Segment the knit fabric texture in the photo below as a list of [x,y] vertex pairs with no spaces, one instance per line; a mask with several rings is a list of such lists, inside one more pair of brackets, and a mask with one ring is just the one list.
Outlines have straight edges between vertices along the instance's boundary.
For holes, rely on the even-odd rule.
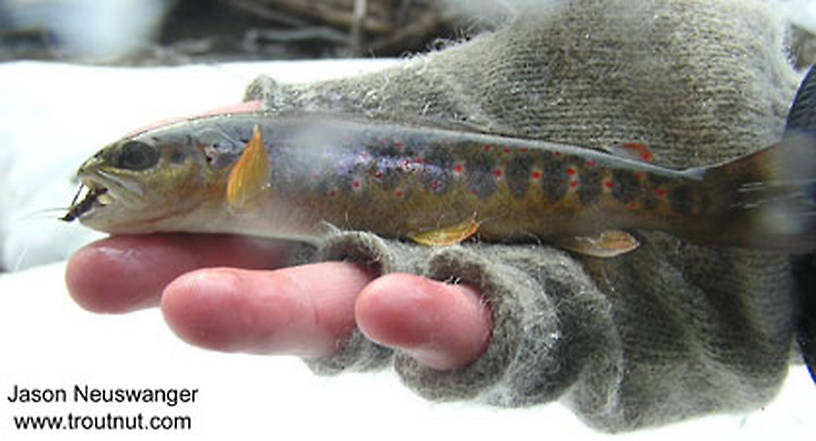
[[[319,251],[318,260],[350,260],[366,266],[376,275],[403,270],[438,280],[458,280],[478,288],[492,309],[494,328],[486,354],[462,369],[442,372],[423,367],[407,356],[382,348],[355,332],[337,355],[307,361],[316,372],[325,374],[393,365],[406,384],[431,400],[473,400],[505,406],[523,406],[560,400],[593,428],[614,432],[662,424],[706,413],[758,408],[774,396],[787,372],[794,332],[792,282],[787,256],[772,253],[691,245],[662,232],[635,232],[641,248],[617,258],[599,259],[569,254],[544,244],[516,245],[473,243],[437,249],[384,240],[366,232],[336,232]],[[784,26],[770,4],[757,0],[576,0],[518,15],[494,31],[372,74],[311,84],[280,85],[262,76],[248,88],[247,99],[263,98],[269,111],[311,110],[349,112],[394,122],[416,117],[465,122],[487,132],[598,148],[618,142],[641,141],[648,143],[658,165],[681,168],[721,162],[778,141],[799,79],[783,54]]]

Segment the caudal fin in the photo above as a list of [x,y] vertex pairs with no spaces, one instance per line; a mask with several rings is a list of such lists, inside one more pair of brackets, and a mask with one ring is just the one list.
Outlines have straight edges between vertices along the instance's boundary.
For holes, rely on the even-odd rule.
[[711,227],[712,238],[722,243],[751,248],[777,250],[799,253],[816,250],[816,135],[805,133],[787,136],[780,143],[725,164],[706,169],[703,176],[713,210],[720,216],[712,216],[716,224]]

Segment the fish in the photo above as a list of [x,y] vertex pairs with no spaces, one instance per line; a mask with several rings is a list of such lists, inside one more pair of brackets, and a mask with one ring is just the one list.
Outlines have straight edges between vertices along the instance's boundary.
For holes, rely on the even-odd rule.
[[255,111],[199,116],[134,133],[104,147],[82,164],[76,173],[86,196],[76,199],[62,219],[115,235],[163,232],[227,233],[320,243],[330,229],[369,231],[386,238],[404,239],[431,246],[453,245],[474,236],[489,242],[545,242],[588,256],[613,257],[639,248],[636,230],[660,230],[697,244],[794,252],[816,250],[816,138],[809,134],[785,136],[780,142],[723,163],[677,170],[656,165],[645,143],[635,142],[601,150],[539,140],[496,135],[444,124],[391,122],[340,114],[308,113],[279,114]]

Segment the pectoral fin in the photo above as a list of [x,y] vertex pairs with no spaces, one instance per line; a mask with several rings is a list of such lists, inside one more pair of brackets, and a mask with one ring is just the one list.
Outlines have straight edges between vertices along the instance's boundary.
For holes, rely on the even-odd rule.
[[474,218],[470,218],[462,222],[442,228],[420,233],[409,233],[408,237],[415,242],[422,245],[437,247],[457,244],[465,240],[477,232],[480,224]]
[[253,134],[240,157],[229,174],[227,185],[226,198],[230,209],[237,209],[245,205],[264,191],[269,185],[269,179],[270,169],[268,153],[265,147],[261,132],[261,127],[257,124],[253,130]]
[[552,241],[557,247],[585,255],[602,258],[611,258],[635,250],[639,245],[638,240],[628,233],[618,230],[608,230],[592,236],[584,236],[558,237]]

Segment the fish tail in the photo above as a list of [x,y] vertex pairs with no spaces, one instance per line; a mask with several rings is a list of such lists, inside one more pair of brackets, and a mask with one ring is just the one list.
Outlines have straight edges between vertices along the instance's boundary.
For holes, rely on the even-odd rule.
[[712,240],[729,245],[794,252],[808,252],[816,250],[816,135],[804,132],[785,137],[782,142],[727,163],[699,170],[703,175],[703,185],[708,195],[712,215],[707,218],[712,222],[706,227]]

